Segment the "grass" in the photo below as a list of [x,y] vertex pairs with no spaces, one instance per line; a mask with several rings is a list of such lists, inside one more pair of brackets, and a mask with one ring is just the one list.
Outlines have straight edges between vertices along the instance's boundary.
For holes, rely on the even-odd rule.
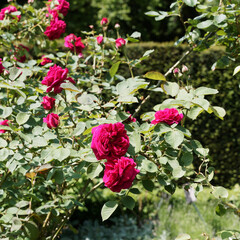
[[[193,204],[188,204],[186,203],[183,190],[179,190],[174,197],[169,200],[162,201],[159,207],[158,214],[159,218],[156,224],[156,235],[158,240],[170,240],[175,239],[178,235],[182,233],[186,233],[190,235],[192,240],[206,240],[208,235],[210,239],[217,239],[216,237],[221,230],[231,229],[240,230],[240,219],[232,212],[228,212],[223,216],[218,216],[215,212],[216,207],[220,200],[214,199],[210,193],[210,190],[205,189],[204,192],[200,193],[196,202],[194,203],[197,209],[197,211]],[[236,198],[234,190],[229,193],[231,193],[229,198]],[[237,193],[239,197],[240,192],[238,191]]]

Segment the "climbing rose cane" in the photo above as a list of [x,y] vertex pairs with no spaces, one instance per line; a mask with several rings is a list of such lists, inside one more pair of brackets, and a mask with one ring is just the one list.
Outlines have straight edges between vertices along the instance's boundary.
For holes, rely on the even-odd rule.
[[129,145],[129,139],[126,132],[124,125],[120,122],[112,124],[103,124],[93,128],[92,131],[93,136],[92,140],[91,147],[95,155],[98,160],[105,159],[112,160],[117,159],[120,157],[124,156],[128,149]]
[[166,109],[158,111],[155,114],[155,119],[150,123],[155,124],[162,122],[169,124],[167,125],[171,125],[175,123],[179,124],[178,123],[183,119],[183,114],[181,113],[180,115],[177,109],[173,108],[170,109],[166,108]]
[[59,117],[57,114],[51,113],[49,114],[48,114],[46,118],[43,118],[43,122],[47,123],[47,127],[51,129],[51,128],[55,128],[58,127],[58,126],[60,122]]
[[122,158],[113,161],[109,161],[105,163],[105,169],[103,178],[103,182],[104,182],[106,187],[110,188],[113,192],[120,192],[122,188],[123,189],[127,189],[131,187],[132,183],[136,176],[140,171],[139,170],[135,168],[136,164],[133,159],[125,157],[120,157]]

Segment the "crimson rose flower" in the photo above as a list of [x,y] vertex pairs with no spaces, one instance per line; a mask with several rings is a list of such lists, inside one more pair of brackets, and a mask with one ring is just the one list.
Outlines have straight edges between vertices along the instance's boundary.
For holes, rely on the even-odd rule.
[[105,163],[105,168],[104,172],[103,181],[104,182],[106,187],[110,188],[113,192],[120,192],[122,188],[123,189],[127,189],[131,187],[132,183],[136,176],[140,171],[139,170],[135,168],[136,164],[133,159],[125,157],[121,157],[121,158],[116,160],[113,162],[109,161]]
[[119,48],[125,45],[126,43],[126,42],[123,38],[119,38],[115,40],[116,47]]
[[43,66],[47,64],[47,63],[51,63],[53,61],[51,59],[47,58],[43,55],[41,58],[41,60],[42,60],[40,64]]
[[124,125],[120,122],[112,124],[103,124],[93,128],[92,131],[93,136],[92,140],[91,147],[95,155],[98,160],[104,159],[111,160],[118,159],[118,158],[123,156],[127,151],[129,146],[129,139],[126,132]]
[[69,49],[74,52],[75,50],[77,54],[81,54],[83,49],[85,48],[84,44],[81,41],[81,37],[77,37],[76,35],[72,34],[69,35],[64,38],[65,42],[64,41],[64,46],[69,48]]
[[47,123],[47,127],[51,129],[52,128],[56,128],[59,124],[60,123],[59,116],[57,114],[51,113],[49,114],[48,114],[46,118],[43,118],[43,122]]
[[60,38],[61,34],[65,32],[66,28],[66,23],[64,21],[57,19],[59,18],[55,18],[50,22],[50,26],[48,26],[46,27],[46,31],[43,33],[50,39],[48,40],[52,40]]
[[40,103],[43,105],[44,109],[49,110],[50,110],[54,107],[55,103],[55,99],[51,97],[45,96],[44,98],[43,96],[43,101]]
[[[57,11],[60,13],[61,13],[65,16],[67,15],[70,3],[65,0],[57,0],[58,2],[53,9],[50,8],[50,4],[52,3],[48,4],[48,11],[51,15],[52,14]],[[52,0],[47,0],[50,2],[52,2]]]
[[68,69],[67,68],[63,69],[55,64],[52,68],[51,66],[46,77],[45,76],[41,83],[44,85],[48,86],[46,92],[50,92],[53,88],[54,92],[55,93],[59,93],[61,92],[63,88],[60,87],[61,84],[65,82],[65,80],[69,80],[71,83],[75,84],[75,82],[71,77],[67,77],[68,71]]
[[106,18],[102,18],[101,23],[101,25],[106,25],[108,23],[108,19]]
[[166,108],[166,109],[158,111],[155,114],[155,119],[150,123],[155,124],[162,122],[169,124],[167,125],[173,125],[171,124],[176,123],[178,124],[183,118],[183,114],[181,113],[180,115],[177,109],[173,108],[170,109]]
[[0,58],[0,74],[3,73],[5,68],[3,67],[2,62],[2,58]]
[[[16,7],[11,5],[9,5],[9,6],[2,9],[1,8],[0,15],[0,20],[3,20],[5,18],[5,14],[7,13],[10,14],[10,13],[18,11]],[[21,20],[21,15],[19,15],[17,17],[19,22],[20,18]]]
[[99,35],[101,36],[96,37],[97,43],[100,45],[103,41],[103,36]]
[[[0,122],[0,125],[6,126],[10,126],[8,124],[8,120],[4,120]],[[7,131],[5,130],[0,128],[0,133],[4,133]]]

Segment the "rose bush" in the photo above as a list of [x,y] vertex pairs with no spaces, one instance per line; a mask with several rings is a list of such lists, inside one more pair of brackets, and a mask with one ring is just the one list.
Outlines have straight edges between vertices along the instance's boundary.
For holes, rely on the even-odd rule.
[[[198,192],[206,185],[212,188],[213,195],[219,198],[227,198],[227,191],[219,186],[213,186],[210,182],[214,174],[214,169],[209,166],[209,150],[204,148],[199,141],[192,139],[190,131],[184,127],[185,119],[193,120],[204,111],[213,114],[222,119],[226,112],[220,107],[211,105],[205,96],[218,93],[215,89],[202,87],[195,89],[188,84],[188,71],[183,72],[173,83],[174,75],[173,70],[184,61],[184,56],[164,74],[153,70],[142,76],[135,76],[134,69],[142,64],[154,50],[149,50],[139,59],[129,59],[126,46],[130,42],[138,42],[141,35],[137,32],[121,37],[116,29],[117,40],[108,36],[110,28],[106,17],[101,20],[101,29],[97,30],[91,28],[89,32],[83,32],[81,37],[66,37],[68,49],[64,52],[59,52],[56,40],[65,32],[66,25],[64,21],[69,5],[67,1],[51,0],[43,9],[35,9],[29,4],[22,6],[12,3],[18,10],[15,14],[20,14],[22,19],[4,17],[1,21],[0,42],[4,49],[0,79],[1,93],[0,119],[1,123],[0,150],[1,161],[0,198],[1,206],[0,227],[0,237],[7,239],[56,239],[76,209],[83,206],[87,198],[97,189],[108,188],[117,193],[116,198],[104,205],[101,212],[103,221],[109,218],[119,204],[133,210],[137,192],[142,191],[151,191],[155,188],[173,194],[178,186],[185,182]],[[145,112],[139,116],[143,104],[151,98],[151,93],[144,99],[141,93],[153,91],[166,94],[167,99],[154,107],[154,111]],[[18,47],[25,42],[29,43],[26,59],[22,61],[12,55],[16,50],[15,45],[17,41]],[[128,67],[130,77],[126,78],[117,74],[120,64]],[[199,42],[197,37],[191,43],[194,49],[199,49],[202,42],[209,40],[203,33]],[[197,158],[200,163],[199,168],[193,172],[192,161]],[[128,111],[133,104],[138,105],[132,115]],[[98,36],[104,36],[104,41],[99,46]],[[63,48],[64,43],[60,42]]]

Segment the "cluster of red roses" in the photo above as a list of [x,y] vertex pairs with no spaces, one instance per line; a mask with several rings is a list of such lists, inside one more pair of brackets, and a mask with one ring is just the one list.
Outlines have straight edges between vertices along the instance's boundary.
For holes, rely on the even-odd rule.
[[[75,82],[71,77],[67,77],[68,71],[67,67],[64,69],[59,66],[55,64],[52,68],[51,66],[46,77],[45,76],[41,83],[44,85],[48,86],[47,90],[46,91],[47,93],[52,91],[52,89],[55,94],[61,93],[60,92],[64,89],[59,86],[67,80],[74,84],[75,84]],[[58,114],[51,113],[49,114],[48,114],[46,118],[43,118],[43,122],[47,123],[48,128],[56,128],[59,124],[60,122]],[[43,104],[44,109],[49,110],[51,110],[55,105],[55,99],[51,97],[45,96],[43,99],[42,106]]]
[[[53,2],[52,0],[48,0],[47,6],[48,12],[47,16],[50,17],[51,17],[50,24],[46,29],[44,33],[49,39],[50,40],[52,40],[60,38],[61,34],[62,34],[65,32],[66,28],[66,23],[62,20],[60,19],[62,14],[62,16],[66,16],[68,12],[69,6],[69,2],[68,2],[65,0],[58,0]],[[58,4],[54,3],[57,2]]]
[[[4,19],[7,15],[8,14],[18,11],[16,7],[12,5],[10,5],[6,7],[2,9],[1,8],[0,15],[0,20],[4,20]],[[19,15],[17,17],[19,22],[20,18],[21,20],[21,15]]]
[[91,147],[95,155],[98,160],[107,159],[107,162],[105,163],[105,167],[103,179],[105,186],[109,188],[114,192],[119,192],[123,189],[127,189],[131,187],[132,183],[136,176],[139,172],[139,170],[135,168],[136,164],[133,159],[124,157],[128,149],[129,145],[129,139],[123,123],[119,122],[113,124],[103,124],[93,128],[92,131],[93,136],[92,139]]

